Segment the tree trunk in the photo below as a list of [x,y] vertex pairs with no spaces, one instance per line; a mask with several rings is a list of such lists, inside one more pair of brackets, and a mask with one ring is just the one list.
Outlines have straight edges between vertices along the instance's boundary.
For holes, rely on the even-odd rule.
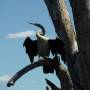
[[[74,30],[71,23],[70,18],[67,11],[66,7],[65,2],[64,0],[44,0],[48,9],[50,15],[55,28],[55,30],[57,34],[62,40],[65,43],[66,47],[66,51],[67,65],[70,72],[70,73],[73,83],[74,86],[72,87],[76,90],[90,90],[90,64],[90,55],[89,57],[90,51],[90,30],[89,32],[90,26],[90,8],[90,0],[69,0],[72,7],[74,19],[75,24],[76,34],[77,36],[75,36]],[[77,37],[77,40],[79,41],[76,41],[76,37]]]
[[81,77],[80,79],[82,84],[84,88],[84,90],[90,90],[90,0],[70,0],[70,5],[71,3],[73,13],[75,26],[77,33],[78,44],[80,52],[80,54],[78,60],[80,63],[79,62],[80,70],[80,77]]

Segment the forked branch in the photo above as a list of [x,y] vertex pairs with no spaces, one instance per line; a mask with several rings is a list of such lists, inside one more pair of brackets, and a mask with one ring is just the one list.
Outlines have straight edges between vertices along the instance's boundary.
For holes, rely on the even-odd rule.
[[[45,65],[49,66],[53,66],[53,67],[56,72],[57,78],[58,76],[60,83],[61,81],[61,87],[64,88],[62,87],[67,88],[68,84],[70,86],[69,89],[70,90],[71,90],[72,86],[70,85],[72,84],[68,79],[70,78],[67,72],[67,70],[64,70],[59,63],[56,58],[52,59],[50,64],[50,60],[49,62],[48,58],[44,58],[46,59],[42,59],[37,62],[35,62],[30,65],[28,65],[15,74],[8,82],[7,85],[9,87],[12,85],[14,85],[16,81],[26,73],[29,71],[33,70],[33,69],[38,67],[41,66]],[[50,88],[55,88],[52,90],[58,90],[58,88],[52,83],[51,83],[47,80],[46,79],[47,83],[52,87]],[[66,81],[67,84],[65,84]]]

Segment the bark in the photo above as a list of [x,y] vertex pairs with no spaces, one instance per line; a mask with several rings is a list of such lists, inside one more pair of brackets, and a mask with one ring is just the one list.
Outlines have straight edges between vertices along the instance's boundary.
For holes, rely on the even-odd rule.
[[65,43],[68,54],[71,54],[69,55],[76,53],[74,52],[78,52],[78,48],[76,39],[75,36],[76,38],[75,33],[71,22],[67,9],[66,8],[65,1],[63,0],[44,0],[48,9],[50,17],[51,17],[53,24],[54,24],[55,30],[57,34],[64,43]]
[[58,78],[61,83],[61,90],[72,90],[73,88],[73,84],[69,73],[68,68],[67,70],[63,64],[59,64],[61,65],[56,66],[58,65],[55,65],[56,74]]
[[76,33],[75,35],[74,29],[71,22],[68,12],[66,7],[65,2],[64,0],[44,0],[48,9],[49,13],[50,16],[55,28],[55,30],[57,34],[60,38],[65,44],[66,58],[67,64],[70,74],[71,77],[73,82],[73,87],[75,90],[79,90],[83,87],[81,87],[79,73],[78,74],[79,70],[78,72],[77,69],[79,66],[77,68],[76,57],[78,56],[78,52],[79,52],[78,46],[76,38]]
[[31,70],[37,67],[42,66],[45,64],[49,65],[49,62],[44,60],[42,61],[36,62],[32,64],[28,65],[19,71],[8,81],[7,86],[10,87],[10,86],[15,84],[16,81],[26,73]]
[[80,73],[79,71],[80,76],[80,80],[82,85],[84,89],[85,90],[90,90],[90,0],[69,0],[72,7],[73,14],[74,18],[75,27],[77,32],[77,36],[79,49],[80,52],[78,58],[77,57],[77,62],[79,66],[79,69]]

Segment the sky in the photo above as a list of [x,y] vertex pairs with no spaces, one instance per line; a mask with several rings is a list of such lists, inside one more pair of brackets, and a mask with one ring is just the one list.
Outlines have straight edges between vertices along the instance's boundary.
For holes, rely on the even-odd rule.
[[[33,26],[28,24],[28,22],[39,23],[43,25],[45,27],[46,31],[46,36],[48,36],[50,38],[55,38],[56,34],[55,33],[54,28],[49,16],[47,9],[45,5],[44,0],[7,0],[0,0],[0,90],[37,90],[44,90],[46,89],[46,85],[45,78],[49,79],[50,80],[58,86],[59,86],[60,82],[59,84],[58,78],[54,75],[56,74],[51,75],[53,74],[44,75],[42,69],[42,67],[37,68],[29,72],[22,77],[16,82],[14,86],[10,87],[6,87],[6,84],[9,79],[18,71],[30,63],[27,55],[25,52],[25,48],[23,47],[23,43],[26,37],[26,36],[30,36],[32,39],[36,39],[36,31],[38,31],[38,29],[37,28]],[[69,7],[69,3],[67,3],[69,12],[71,17],[71,10]],[[37,60],[37,57],[35,57],[35,60]]]

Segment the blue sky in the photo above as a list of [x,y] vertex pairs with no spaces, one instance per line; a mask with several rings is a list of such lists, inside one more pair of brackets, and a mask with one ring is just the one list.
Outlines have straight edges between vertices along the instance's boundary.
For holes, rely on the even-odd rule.
[[[9,78],[13,75],[18,71],[30,63],[29,60],[29,59],[25,52],[25,48],[23,48],[23,43],[26,35],[27,35],[28,32],[30,36],[31,34],[31,38],[33,39],[37,38],[35,36],[35,31],[38,29],[34,27],[33,26],[28,24],[27,22],[35,22],[40,23],[45,27],[46,31],[46,36],[50,37],[51,38],[55,38],[55,34],[53,25],[50,19],[49,15],[47,11],[47,9],[43,0],[7,0],[0,0],[0,90],[29,90],[27,89],[36,90],[45,90],[46,82],[45,83],[45,78],[47,78],[53,82],[58,86],[59,86],[59,82],[56,76],[51,74],[45,75],[42,72],[42,67],[37,68],[30,72],[29,72],[23,76],[23,77],[18,80],[14,86],[8,88],[7,86],[6,88],[6,84],[8,80],[8,78]],[[71,13],[70,9],[69,7],[70,15]],[[37,59],[36,57],[35,59]]]

